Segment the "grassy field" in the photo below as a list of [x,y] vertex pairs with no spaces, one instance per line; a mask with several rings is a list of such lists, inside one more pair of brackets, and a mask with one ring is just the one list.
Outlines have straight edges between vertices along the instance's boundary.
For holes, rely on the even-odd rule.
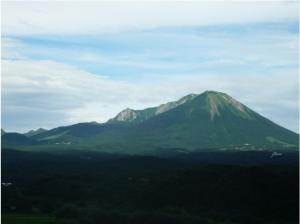
[[2,214],[1,217],[1,223],[4,224],[54,224],[55,218],[53,217],[38,215],[17,214],[16,214]]

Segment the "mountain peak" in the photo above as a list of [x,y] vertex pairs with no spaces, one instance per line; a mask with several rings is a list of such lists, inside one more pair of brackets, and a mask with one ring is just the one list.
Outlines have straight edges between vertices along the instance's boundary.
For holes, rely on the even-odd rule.
[[215,94],[222,95],[228,95],[226,94],[221,92],[210,90],[206,90],[208,91],[205,91],[201,94],[213,95],[217,95]]
[[23,135],[26,135],[24,136],[30,137],[35,135],[40,134],[47,131],[47,130],[43,128],[39,128],[35,130],[31,130]]
[[251,118],[251,114],[250,110],[247,110],[247,107],[227,94],[225,93],[214,91],[205,91],[202,95],[206,97],[209,111],[211,116],[211,120],[213,120],[215,116],[220,116],[222,110],[227,109],[236,114],[245,118]]
[[131,121],[135,119],[136,119],[137,115],[136,111],[132,109],[128,108],[127,108],[123,110],[119,113],[117,115],[114,119],[117,121]]

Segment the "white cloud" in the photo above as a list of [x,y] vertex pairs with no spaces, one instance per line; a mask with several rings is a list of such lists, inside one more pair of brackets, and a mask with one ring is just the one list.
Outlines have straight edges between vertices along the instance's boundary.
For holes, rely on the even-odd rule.
[[22,46],[22,43],[16,39],[14,38],[2,37],[1,40],[1,58],[12,59],[24,59],[24,56],[20,54],[17,50],[18,49]]
[[[84,108],[91,103],[99,102],[99,110],[94,110],[94,117],[103,122],[101,107],[105,104],[112,102],[117,105],[122,102],[122,97],[124,97],[128,91],[134,89],[130,84],[119,82],[112,82],[101,76],[97,76],[81,70],[74,67],[51,61],[14,60],[3,60],[2,65],[2,100],[3,124],[5,128],[6,122],[13,122],[16,128],[27,128],[31,127],[31,122],[36,119],[37,115],[53,113],[53,117],[49,116],[48,120],[40,117],[39,125],[43,127],[45,122],[49,123],[49,118],[53,124],[49,127],[54,127],[59,124],[65,124],[70,123],[69,120],[73,121],[71,114],[80,108]],[[22,113],[30,110],[32,114],[27,117],[28,121],[24,121]],[[17,127],[20,120],[27,125],[22,127]],[[19,111],[12,114],[16,117],[12,117],[8,111]],[[57,112],[65,114],[60,117],[55,116]],[[88,121],[92,117],[86,117]]]
[[4,60],[2,64],[2,126],[9,130],[26,131],[33,128],[43,127],[48,128],[80,122],[96,121],[103,122],[112,117],[121,110],[127,107],[138,109],[156,105],[177,99],[189,93],[200,93],[208,89],[226,92],[255,110],[289,128],[297,131],[298,92],[297,71],[293,70],[271,76],[267,74],[261,75],[229,75],[225,76],[212,74],[191,75],[154,78],[137,83],[124,82],[110,80],[102,76],[93,74],[68,65],[51,61],[17,60]]
[[155,28],[165,26],[187,26],[233,24],[239,24],[257,22],[266,22],[290,20],[298,20],[298,1],[257,1],[253,2],[249,1],[239,1],[185,2],[110,2],[106,1],[102,2],[20,2],[5,1],[2,4],[2,35],[59,35],[70,34],[87,35],[100,34],[108,32],[117,32],[126,30]]

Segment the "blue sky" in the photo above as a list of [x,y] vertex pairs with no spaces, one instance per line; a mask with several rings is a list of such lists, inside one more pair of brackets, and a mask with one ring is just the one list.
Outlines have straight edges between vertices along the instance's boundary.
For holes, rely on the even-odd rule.
[[[170,9],[167,4],[153,3],[147,6],[128,3],[119,8],[115,4],[103,3],[92,4],[76,3],[70,5],[66,3],[33,3],[29,4],[15,3],[4,5],[6,12],[3,17],[2,38],[2,127],[10,131],[24,131],[41,127],[48,128],[80,122],[94,120],[104,122],[126,107],[139,109],[177,99],[188,93],[200,93],[208,89],[226,92],[256,111],[287,128],[298,132],[298,36],[299,32],[297,2],[241,3],[216,3],[194,3],[173,3],[174,9]],[[77,23],[72,21],[78,19],[77,11],[81,8],[84,12]],[[49,20],[43,18],[38,23],[35,19],[37,15],[44,15]],[[56,11],[57,7],[64,9],[61,14]],[[55,23],[55,19],[60,19],[61,23]],[[187,15],[180,19],[178,14]]]
[[75,36],[59,37],[39,36],[17,37],[8,37],[20,41],[22,45],[18,52],[27,58],[38,60],[53,60],[77,66],[83,69],[96,74],[103,74],[113,79],[131,80],[142,76],[161,75],[180,75],[184,73],[198,73],[219,72],[223,74],[244,72],[254,73],[263,72],[275,69],[297,68],[298,64],[297,52],[293,49],[289,49],[284,44],[291,44],[291,48],[296,47],[298,31],[298,23],[294,21],[289,22],[267,23],[256,23],[252,24],[196,27],[169,27],[159,29],[125,32],[118,34],[109,34],[90,37],[86,36],[80,37]]

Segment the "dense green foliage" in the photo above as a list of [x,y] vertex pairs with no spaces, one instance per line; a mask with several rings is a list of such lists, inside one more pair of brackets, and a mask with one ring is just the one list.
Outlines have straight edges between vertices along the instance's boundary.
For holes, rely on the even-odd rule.
[[15,213],[17,214],[11,213],[13,214],[2,214],[1,221],[1,223],[8,224],[54,224],[55,222],[55,218],[53,217],[49,217],[44,215],[28,214],[21,214]]
[[[269,223],[278,224],[298,223],[298,192],[299,188],[298,175],[298,152],[288,152],[277,158],[270,158],[270,152],[245,152],[203,153],[170,158],[164,158],[103,154],[87,152],[57,153],[58,154],[20,152],[11,150],[4,150],[2,156],[2,183],[12,183],[6,186],[2,186],[2,209],[4,220],[8,220],[6,214],[29,214],[34,215],[45,214],[56,218],[55,223],[90,224],[104,223],[109,224],[196,224],[233,223],[238,224]],[[3,220],[3,224],[10,223]]]

